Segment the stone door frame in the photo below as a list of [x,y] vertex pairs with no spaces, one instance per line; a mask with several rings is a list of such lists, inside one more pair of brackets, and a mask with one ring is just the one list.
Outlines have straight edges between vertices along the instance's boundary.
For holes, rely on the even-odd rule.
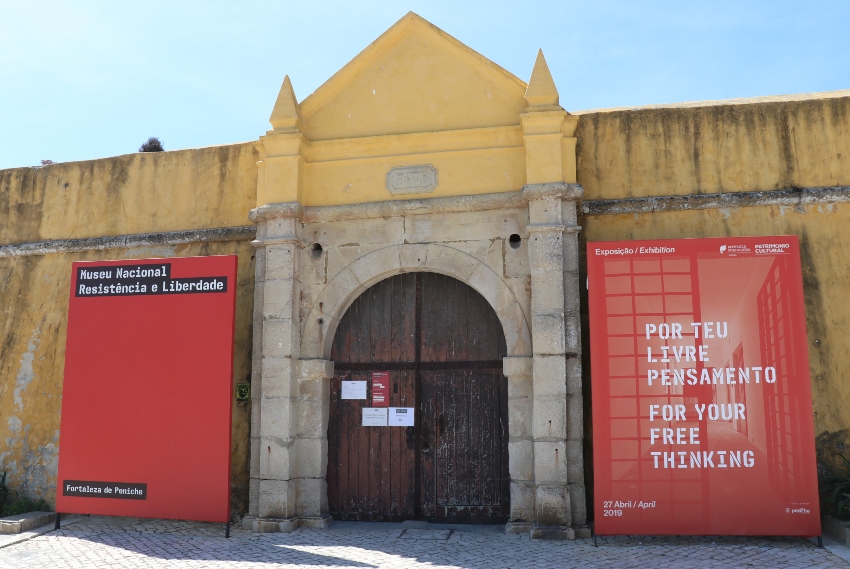
[[[507,531],[531,531],[532,537],[573,537],[574,527],[585,524],[579,308],[578,299],[578,231],[575,206],[582,189],[569,183],[527,185],[522,193],[492,194],[484,209],[500,209],[493,202],[512,208],[527,202],[527,239],[530,298],[518,298],[506,281],[484,261],[445,242],[389,243],[350,262],[323,285],[302,283],[299,261],[309,246],[303,239],[305,210],[298,203],[270,204],[252,211],[251,218],[257,225],[252,407],[250,507],[244,525],[256,531],[289,531],[299,526],[324,527],[328,524],[326,483],[329,380],[333,375],[333,362],[329,361],[331,346],[338,323],[354,299],[378,281],[404,272],[425,271],[448,275],[472,287],[490,303],[502,324],[508,349],[503,372],[508,379],[509,415],[509,460],[511,480],[511,516]],[[470,209],[468,197],[439,200],[442,211],[431,210],[428,215],[446,215]],[[377,205],[404,213],[407,204],[401,201]],[[301,306],[302,290],[313,300],[306,311]],[[326,217],[312,211],[310,217]]]

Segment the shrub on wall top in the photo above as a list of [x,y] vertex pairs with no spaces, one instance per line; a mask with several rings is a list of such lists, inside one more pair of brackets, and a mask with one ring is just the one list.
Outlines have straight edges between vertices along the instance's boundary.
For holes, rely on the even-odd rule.
[[164,151],[161,141],[155,137],[151,137],[139,148],[139,152],[159,152]]

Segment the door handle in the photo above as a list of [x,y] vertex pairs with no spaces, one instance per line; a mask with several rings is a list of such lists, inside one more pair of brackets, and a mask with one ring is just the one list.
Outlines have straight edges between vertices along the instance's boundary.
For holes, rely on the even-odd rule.
[[430,445],[427,441],[422,444],[421,451],[423,453],[429,453],[431,449],[430,450]]

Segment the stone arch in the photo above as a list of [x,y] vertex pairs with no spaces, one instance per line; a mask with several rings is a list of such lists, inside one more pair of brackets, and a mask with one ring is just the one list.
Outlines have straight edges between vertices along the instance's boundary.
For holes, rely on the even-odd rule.
[[302,327],[301,344],[301,357],[305,359],[329,359],[334,336],[340,320],[353,301],[368,288],[381,280],[400,273],[415,271],[426,271],[444,274],[464,282],[482,295],[494,309],[501,323],[506,339],[508,356],[530,356],[532,352],[530,326],[521,304],[512,290],[500,276],[482,261],[465,252],[445,245],[433,244],[406,244],[389,246],[364,255],[344,268],[324,288],[315,300]]

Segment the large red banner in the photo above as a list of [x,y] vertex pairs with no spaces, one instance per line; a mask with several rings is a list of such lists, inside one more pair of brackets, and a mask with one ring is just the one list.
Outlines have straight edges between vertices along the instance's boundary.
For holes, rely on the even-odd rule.
[[798,242],[796,236],[775,236],[587,243],[591,346],[595,516],[596,532],[601,535],[632,534],[774,535],[813,536],[821,534],[806,328]]
[[57,499],[57,512],[115,515],[226,522],[230,516],[231,397],[237,256],[127,260],[73,263],[68,320],[61,423]]

